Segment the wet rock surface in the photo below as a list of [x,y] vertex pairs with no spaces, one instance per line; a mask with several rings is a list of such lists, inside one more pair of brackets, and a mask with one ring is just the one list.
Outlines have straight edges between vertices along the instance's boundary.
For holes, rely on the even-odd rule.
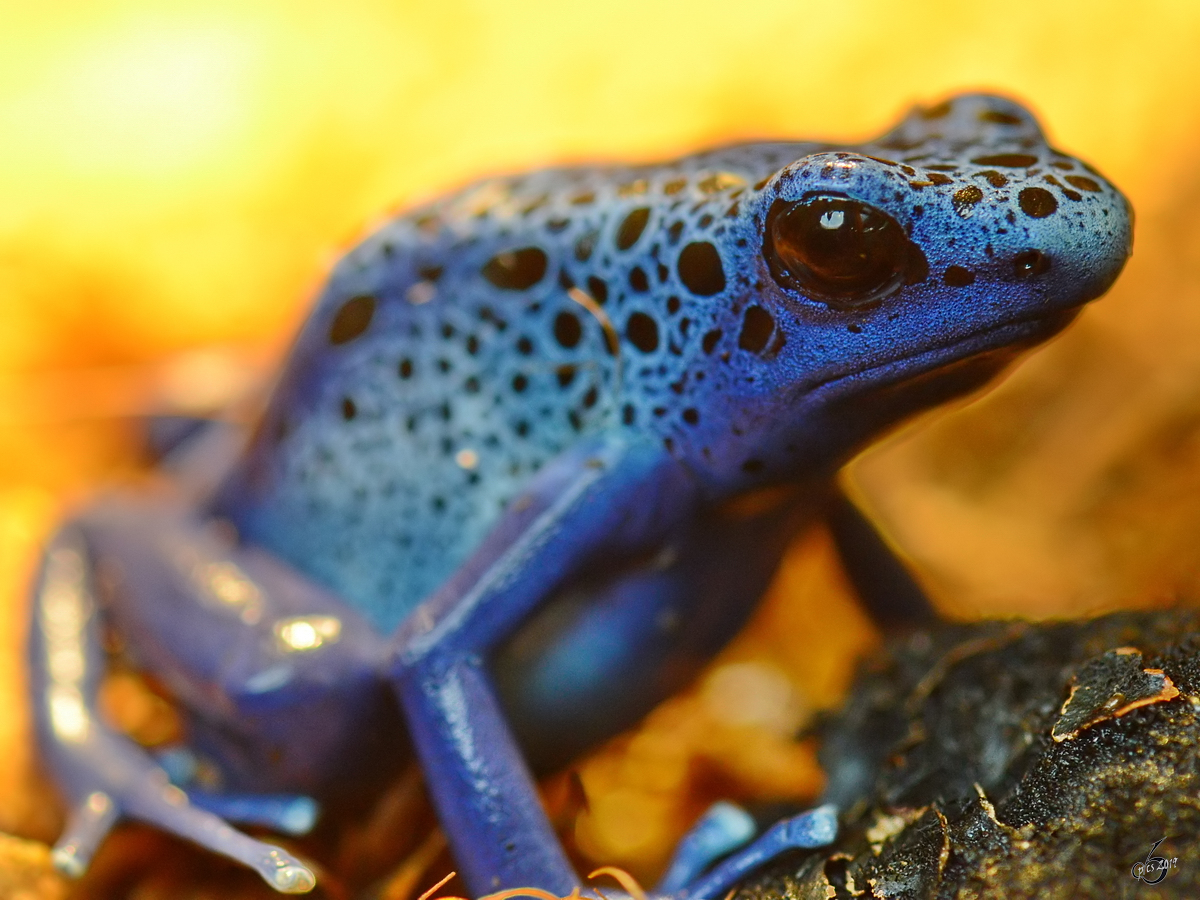
[[841,834],[833,849],[782,859],[743,886],[739,898],[942,900],[953,898],[1196,898],[1200,887],[1200,614],[1188,611],[1117,614],[1085,622],[1034,624],[996,622],[948,627],[894,644],[859,676],[843,711],[827,724],[821,758],[829,776],[828,797],[844,809]]

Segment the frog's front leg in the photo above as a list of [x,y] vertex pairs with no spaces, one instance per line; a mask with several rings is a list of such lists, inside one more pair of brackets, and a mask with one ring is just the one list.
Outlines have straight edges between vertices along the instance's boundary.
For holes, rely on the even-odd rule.
[[[541,808],[530,772],[506,722],[489,670],[489,652],[541,602],[586,564],[657,546],[678,523],[696,514],[699,495],[690,473],[656,448],[610,437],[557,460],[543,471],[473,558],[411,617],[397,636],[392,676],[433,797],[471,890],[477,893],[528,885],[565,895],[580,882],[567,862]],[[802,823],[769,838],[738,857],[735,867],[799,842],[826,841],[831,812],[825,811],[816,831]]]
[[396,637],[392,677],[435,804],[472,892],[484,893],[505,887],[534,886],[566,895],[579,883],[544,816],[532,778],[505,719],[487,668],[489,652],[559,585],[588,561],[654,546],[678,522],[695,511],[699,494],[689,473],[657,447],[616,436],[600,439],[554,460],[542,470],[468,562],[407,620]]
[[891,546],[887,539],[841,488],[835,487],[827,503],[826,521],[837,548],[843,568],[857,595],[876,625],[885,629],[910,629],[931,627],[941,621],[936,608],[919,584],[900,552]]

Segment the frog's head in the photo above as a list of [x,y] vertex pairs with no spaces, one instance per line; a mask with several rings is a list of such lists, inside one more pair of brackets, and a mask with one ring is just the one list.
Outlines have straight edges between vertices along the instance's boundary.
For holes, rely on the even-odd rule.
[[742,271],[748,274],[728,313],[737,346],[729,358],[738,370],[726,415],[732,429],[724,441],[708,435],[710,459],[723,457],[715,467],[731,478],[741,454],[743,472],[769,475],[842,460],[884,429],[915,412],[978,387],[1021,352],[1059,332],[1087,302],[1108,290],[1131,252],[1131,211],[1122,194],[1087,165],[1050,148],[1031,115],[1011,100],[971,94],[913,113],[880,140],[854,149],[821,150],[790,162],[763,183],[747,213]]

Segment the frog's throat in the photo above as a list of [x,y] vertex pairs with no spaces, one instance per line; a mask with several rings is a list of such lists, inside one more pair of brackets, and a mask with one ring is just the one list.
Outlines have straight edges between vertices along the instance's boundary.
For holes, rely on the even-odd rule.
[[818,380],[802,393],[813,400],[831,400],[840,395],[878,389],[922,377],[960,361],[987,354],[996,355],[996,351],[1009,350],[997,364],[997,371],[1010,359],[1058,334],[1077,316],[1081,308],[1077,306],[1015,320],[992,326],[915,353],[886,360],[866,368],[837,373]]

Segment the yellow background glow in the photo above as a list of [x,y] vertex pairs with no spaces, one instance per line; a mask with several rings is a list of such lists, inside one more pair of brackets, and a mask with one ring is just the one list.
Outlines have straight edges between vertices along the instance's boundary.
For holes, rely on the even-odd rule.
[[[198,408],[251,395],[268,379],[331,260],[389,210],[489,173],[575,160],[666,157],[711,143],[762,137],[864,138],[887,128],[908,105],[965,89],[999,89],[1033,106],[1057,145],[1088,160],[1127,192],[1138,212],[1137,253],[1116,290],[988,397],[892,439],[853,468],[868,504],[919,565],[936,597],[957,615],[1072,613],[1195,595],[1200,575],[1191,550],[1200,527],[1200,131],[1200,5],[1187,0],[992,3],[874,0],[747,2],[616,0],[597,4],[274,0],[64,0],[51,6],[0,0],[0,711],[0,830],[52,838],[55,817],[28,785],[32,759],[22,696],[23,588],[39,541],[65,510],[136,467],[132,413]],[[851,603],[819,534],[792,555],[763,614],[722,660],[777,693],[781,672],[794,688],[756,722],[717,723],[720,672],[583,769],[592,808],[574,830],[584,852],[648,876],[701,802],[711,799],[689,774],[704,766],[746,796],[803,798],[817,783],[809,748],[797,750],[787,736],[810,708],[831,703],[848,678],[853,655],[875,639]]]

